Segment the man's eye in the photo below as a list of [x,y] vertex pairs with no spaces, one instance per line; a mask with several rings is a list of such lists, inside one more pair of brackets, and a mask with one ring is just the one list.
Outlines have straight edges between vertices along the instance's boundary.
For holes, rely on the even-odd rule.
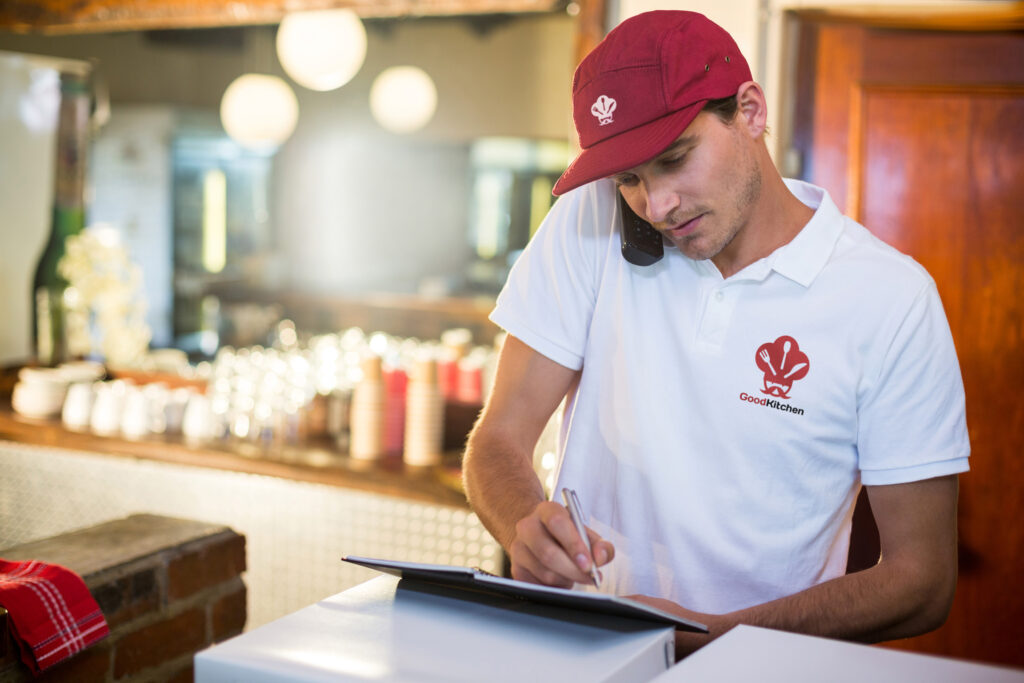
[[634,185],[638,182],[636,176],[631,174],[616,176],[614,180],[616,186],[630,186]]
[[675,156],[664,159],[661,160],[661,164],[665,167],[669,167],[669,168],[678,166],[684,162],[686,158],[686,154],[682,154],[684,155]]

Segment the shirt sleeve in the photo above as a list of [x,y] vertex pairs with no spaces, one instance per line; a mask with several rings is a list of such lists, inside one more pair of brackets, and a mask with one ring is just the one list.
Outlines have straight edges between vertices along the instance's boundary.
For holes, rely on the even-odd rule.
[[607,230],[608,198],[601,183],[592,183],[564,195],[558,200],[512,268],[489,319],[548,358],[570,369],[581,369],[596,297],[601,229]]
[[934,282],[929,278],[908,309],[884,353],[877,378],[861,396],[858,412],[858,450],[862,481],[866,485],[879,485],[909,482],[966,471],[970,449],[965,416],[965,398],[960,370],[950,329]]

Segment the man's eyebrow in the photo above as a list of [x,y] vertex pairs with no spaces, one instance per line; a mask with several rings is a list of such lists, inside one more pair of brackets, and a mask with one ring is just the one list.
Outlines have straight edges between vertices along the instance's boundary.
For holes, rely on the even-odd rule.
[[662,151],[658,156],[658,158],[677,151],[681,148],[691,146],[697,142],[697,135],[688,135],[679,138]]
[[[656,161],[681,149],[694,146],[698,140],[698,136],[694,134],[690,134],[679,138],[672,143],[654,158],[652,161]],[[627,169],[618,173],[612,174],[609,178],[618,178],[629,174],[631,171]]]

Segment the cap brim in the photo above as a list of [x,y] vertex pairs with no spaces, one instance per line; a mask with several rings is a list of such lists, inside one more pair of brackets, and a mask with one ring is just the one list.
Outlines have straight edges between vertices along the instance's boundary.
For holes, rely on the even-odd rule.
[[658,155],[682,134],[705,105],[706,100],[702,100],[650,122],[601,141],[582,151],[555,183],[552,193],[557,196],[590,182],[615,174],[645,163]]

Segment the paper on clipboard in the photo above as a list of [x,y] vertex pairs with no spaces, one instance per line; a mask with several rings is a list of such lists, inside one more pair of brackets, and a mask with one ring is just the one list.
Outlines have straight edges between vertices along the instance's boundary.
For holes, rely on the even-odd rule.
[[661,610],[627,598],[599,593],[584,592],[529,583],[496,576],[475,568],[444,565],[425,564],[355,556],[343,556],[342,560],[403,578],[420,580],[457,588],[476,590],[529,601],[603,614],[630,618],[672,625],[683,630],[706,633],[708,628],[703,624],[685,619]]

